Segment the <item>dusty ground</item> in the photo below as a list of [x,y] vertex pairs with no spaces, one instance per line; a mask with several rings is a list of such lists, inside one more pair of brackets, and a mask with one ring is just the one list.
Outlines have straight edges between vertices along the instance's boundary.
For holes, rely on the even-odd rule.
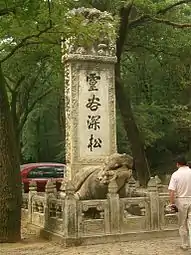
[[172,254],[176,255],[187,254],[191,254],[191,251],[184,251],[180,250],[179,245],[179,238],[173,239],[172,238],[166,239],[160,239],[143,241],[139,241],[119,243],[102,245],[94,245],[86,247],[64,248],[57,245],[53,243],[41,240],[36,237],[34,232],[29,232],[24,225],[22,229],[23,233],[23,240],[21,243],[13,244],[0,244],[0,255],[53,255],[114,255],[159,255]]

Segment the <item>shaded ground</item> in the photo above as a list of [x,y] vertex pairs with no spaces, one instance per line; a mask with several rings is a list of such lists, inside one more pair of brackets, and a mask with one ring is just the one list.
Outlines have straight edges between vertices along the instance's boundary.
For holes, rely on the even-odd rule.
[[111,244],[97,245],[69,248],[64,248],[51,242],[41,240],[36,237],[34,232],[30,232],[23,226],[23,240],[21,243],[13,244],[0,244],[0,255],[52,255],[50,254],[57,255],[158,255],[173,254],[178,255],[187,254],[191,254],[191,251],[181,251],[179,247],[179,238],[160,239],[141,241],[127,242]]

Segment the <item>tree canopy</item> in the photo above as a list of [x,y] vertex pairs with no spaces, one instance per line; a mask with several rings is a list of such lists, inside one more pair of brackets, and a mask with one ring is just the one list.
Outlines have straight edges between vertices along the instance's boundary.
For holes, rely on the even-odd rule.
[[[61,42],[71,36],[79,36],[85,42],[91,41],[99,32],[99,22],[95,27],[79,26],[81,17],[72,20],[68,15],[68,11],[80,7],[88,7],[110,12],[116,21],[116,40],[118,61],[116,65],[117,130],[117,137],[118,151],[133,154],[137,175],[143,185],[146,183],[149,175],[167,173],[173,169],[174,165],[173,161],[178,154],[183,154],[191,159],[191,67],[190,63],[191,55],[191,0],[137,0],[133,1],[111,0],[68,0],[64,1],[56,0],[32,0],[7,0],[0,2],[0,65],[1,69],[0,82],[0,136],[5,138],[0,144],[0,185],[5,182],[1,189],[3,196],[0,206],[0,219],[1,217],[1,206],[5,206],[8,200],[10,204],[14,197],[6,194],[14,194],[14,190],[18,189],[17,195],[18,205],[21,201],[20,186],[16,187],[8,181],[14,171],[13,182],[19,180],[19,164],[28,162],[41,161],[57,161],[64,162],[65,151],[64,146],[64,115],[63,92],[64,88],[63,69],[61,62]],[[12,236],[4,232],[0,232],[0,241],[17,239],[13,237],[19,232],[17,224]],[[3,217],[7,217],[10,212],[8,207]],[[0,225],[0,229],[7,227]],[[6,127],[11,127],[5,132]],[[16,217],[20,217],[19,211]],[[10,228],[11,222],[7,222]]]

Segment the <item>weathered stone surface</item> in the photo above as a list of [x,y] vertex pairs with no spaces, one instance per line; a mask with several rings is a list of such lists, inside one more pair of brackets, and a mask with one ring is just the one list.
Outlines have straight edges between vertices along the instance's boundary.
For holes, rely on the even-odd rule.
[[121,196],[125,197],[125,185],[128,181],[132,175],[132,168],[131,170],[133,160],[131,156],[124,154],[115,153],[108,157],[107,157],[104,163],[101,167],[87,167],[83,169],[76,175],[74,179],[74,183],[76,188],[76,196],[80,199],[102,199],[106,198],[108,191],[108,186],[112,179],[116,180],[117,189],[117,193]]
[[160,228],[160,216],[159,201],[158,184],[157,179],[155,177],[151,177],[148,183],[148,189],[150,198],[150,202],[151,218],[150,225],[151,223],[151,229],[155,230]]
[[22,231],[22,236],[25,242],[21,242],[16,244],[1,244],[1,254],[6,255],[34,255],[32,254],[39,255],[91,255],[127,255],[156,255],[173,254],[177,255],[190,254],[179,249],[180,241],[177,233],[168,232],[154,233],[153,232],[148,234],[141,233],[131,234],[125,237],[118,238],[115,236],[104,238],[101,236],[97,238],[95,243],[102,243],[97,245],[90,245],[93,243],[89,238],[85,237],[83,241],[83,246],[79,247],[75,247],[65,248],[61,245],[56,244],[54,239],[52,236],[53,242],[49,241],[49,242],[39,239],[38,234],[34,230],[32,231],[28,229],[26,224],[23,224]]
[[112,178],[108,186],[108,193],[107,195],[109,207],[109,216],[108,220],[110,223],[110,232],[112,233],[116,233],[120,232],[120,207],[119,194],[117,194],[118,190],[118,188],[117,179],[115,175],[114,178]]
[[33,209],[33,205],[32,201],[33,197],[37,194],[37,185],[35,181],[31,181],[33,182],[30,182],[29,187],[28,204],[28,222],[31,223],[32,221]]
[[[115,22],[111,14],[107,12],[102,12],[94,8],[87,8],[81,7],[83,8],[74,9],[68,13],[68,19],[75,19],[73,18],[79,19],[79,27],[88,26],[95,30],[95,34],[89,35],[90,42],[86,41],[81,34],[77,34],[71,38],[66,41],[66,50],[65,48],[66,53],[65,60],[67,57],[70,58],[76,59],[77,55],[88,56],[94,56],[100,59],[99,56],[112,57],[116,60],[115,52],[116,52],[115,40],[116,38],[115,26]],[[99,30],[95,29],[100,26]],[[103,61],[106,62],[108,61]]]
[[68,179],[65,183],[65,195],[66,193],[65,202],[64,200],[65,205],[63,213],[63,220],[64,224],[63,228],[64,230],[64,234],[66,238],[75,238],[78,236],[77,225],[77,200],[75,199],[74,192],[75,192],[74,187],[71,181],[69,180]]
[[68,179],[73,179],[77,173],[87,166],[94,166],[101,165],[104,161],[106,157],[116,152],[116,139],[115,94],[115,85],[114,68],[116,60],[115,51],[115,25],[111,14],[94,9],[80,8],[71,11],[68,15],[72,18],[80,18],[81,25],[95,26],[100,24],[100,30],[90,42],[86,45],[79,35],[74,36],[66,41],[63,51],[63,60],[65,71],[65,89],[66,131],[66,158]]
[[[43,230],[46,236],[50,238],[58,238],[61,243],[69,245],[76,245],[88,239],[90,243],[101,243],[103,239],[109,242],[123,238],[126,240],[126,236],[128,233],[128,238],[139,235],[140,231],[152,236],[153,233],[159,234],[163,231],[177,229],[177,215],[165,211],[165,208],[169,201],[168,194],[159,193],[156,180],[154,177],[149,182],[149,188],[145,197],[133,197],[119,198],[117,179],[117,175],[113,174],[110,177],[108,184],[108,193],[106,199],[85,200],[81,201],[76,199],[74,192],[75,191],[73,183],[69,180],[65,180],[62,191],[65,193],[64,199],[52,198],[47,199],[51,193],[41,196],[35,193],[29,200],[28,211],[32,218],[28,218],[28,222]],[[132,179],[129,186],[134,185],[134,181]],[[26,215],[27,208],[23,209]]]
[[46,195],[50,195],[51,194],[55,196],[56,196],[57,191],[56,188],[56,183],[52,180],[48,180],[47,185],[46,183],[45,191]]
[[27,199],[24,200],[23,212],[28,211],[28,222],[40,230],[44,237],[56,240],[60,243],[66,245],[73,245],[112,242],[120,240],[132,240],[143,235],[148,237],[162,234],[161,230],[177,229],[177,217],[166,212],[165,207],[168,202],[168,195],[160,192],[162,186],[158,177],[150,178],[147,191],[139,188],[132,176],[133,159],[130,155],[116,153],[115,85],[114,69],[116,60],[115,51],[115,25],[112,17],[107,13],[92,9],[81,8],[68,13],[68,19],[79,19],[79,26],[89,26],[93,28],[100,24],[100,31],[95,31],[94,38],[87,43],[83,42],[83,35],[79,34],[68,39],[63,50],[63,62],[65,70],[65,78],[66,142],[66,161],[68,170],[61,186],[61,191],[59,195],[55,193],[55,184],[49,180],[44,196],[37,194],[36,184],[31,183],[27,207]]

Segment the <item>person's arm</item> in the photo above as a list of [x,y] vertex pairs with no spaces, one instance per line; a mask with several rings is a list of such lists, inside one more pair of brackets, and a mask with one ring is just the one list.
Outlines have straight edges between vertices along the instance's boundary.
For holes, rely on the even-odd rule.
[[177,184],[176,180],[172,174],[172,176],[169,184],[168,191],[169,189],[169,193],[170,199],[169,197],[170,201],[170,203],[172,206],[175,202],[175,193]]
[[171,205],[175,204],[175,191],[173,190],[169,190],[170,199],[170,203]]

